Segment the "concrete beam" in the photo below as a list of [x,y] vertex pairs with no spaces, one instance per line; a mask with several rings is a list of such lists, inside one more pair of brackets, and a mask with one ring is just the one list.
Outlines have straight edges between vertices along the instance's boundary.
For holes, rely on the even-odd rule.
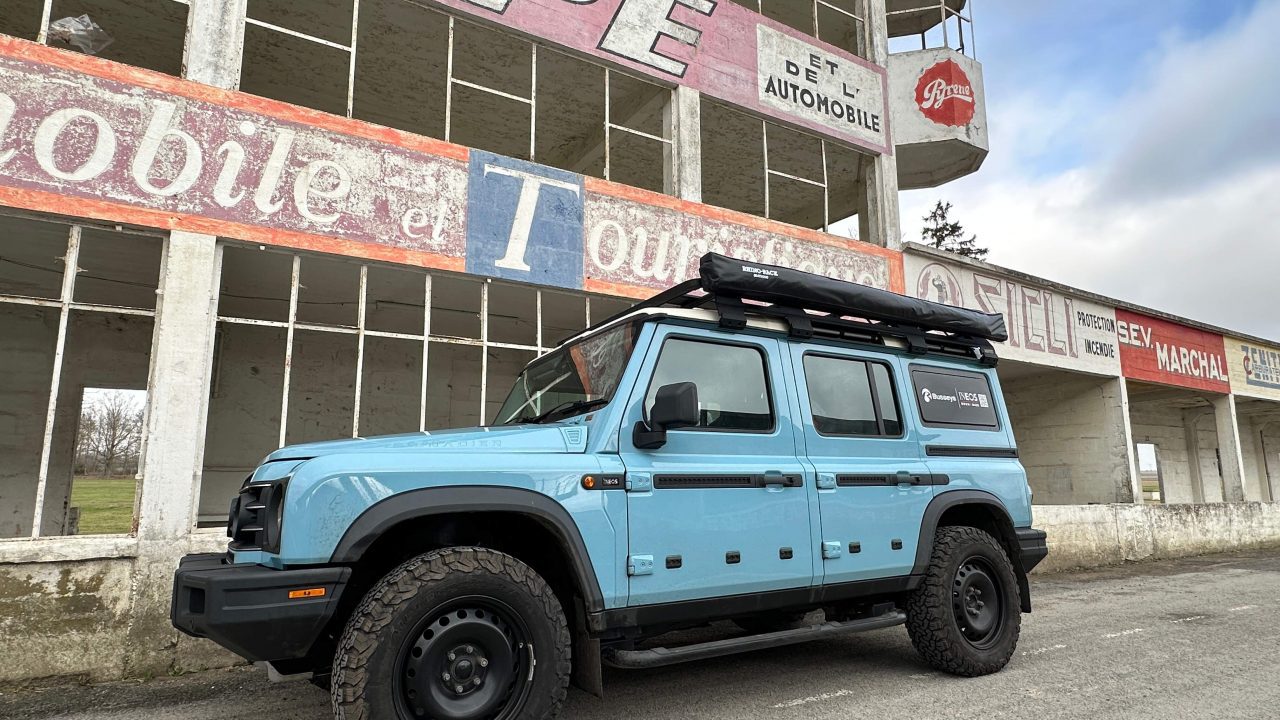
[[1143,504],[1142,481],[1138,466],[1137,452],[1133,435],[1127,379],[1117,378],[1103,385],[1103,394],[1104,402],[1109,400],[1113,409],[1113,420],[1111,427],[1122,435],[1126,455],[1122,460],[1125,477],[1117,477],[1117,502]]
[[1244,488],[1244,471],[1242,447],[1234,393],[1216,397],[1212,400],[1217,430],[1220,461],[1223,484],[1223,498],[1225,502],[1241,502],[1245,501]]
[[1181,415],[1187,456],[1192,498],[1192,503],[1205,503],[1205,498],[1204,486],[1200,461],[1198,422],[1209,413],[1205,409],[1188,409],[1182,411]]
[[238,89],[242,66],[247,0],[190,0],[190,5],[183,62],[183,78],[227,89]]

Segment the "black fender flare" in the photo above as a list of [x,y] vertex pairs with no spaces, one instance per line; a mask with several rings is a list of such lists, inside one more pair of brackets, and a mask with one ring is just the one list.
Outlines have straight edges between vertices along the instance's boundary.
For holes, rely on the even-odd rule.
[[553,533],[567,558],[589,612],[604,611],[604,602],[599,583],[577,524],[562,505],[546,495],[527,489],[496,486],[442,486],[408,491],[390,496],[365,509],[347,529],[331,555],[331,562],[335,564],[356,564],[374,542],[386,532],[402,522],[454,514],[496,512],[520,514],[534,519]]
[[946,511],[959,506],[974,505],[992,511],[997,523],[1000,535],[995,539],[1005,547],[1016,575],[1020,593],[1022,612],[1031,612],[1029,582],[1027,574],[1017,554],[1019,547],[1011,516],[1002,501],[992,493],[969,489],[958,489],[940,493],[931,500],[922,518],[916,556],[912,574],[917,576],[926,574],[931,559],[934,538],[940,519]]

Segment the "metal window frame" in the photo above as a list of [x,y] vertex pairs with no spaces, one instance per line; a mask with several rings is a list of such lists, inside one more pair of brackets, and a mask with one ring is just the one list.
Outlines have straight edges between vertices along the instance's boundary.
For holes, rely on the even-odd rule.
[[[68,223],[67,242],[64,256],[59,259],[63,262],[62,279],[58,300],[0,293],[0,305],[14,305],[59,308],[57,337],[55,342],[51,380],[45,415],[30,538],[45,537],[40,530],[47,515],[45,511],[51,462],[53,458],[53,443],[59,404],[70,315],[72,311],[79,311],[156,318],[156,310],[75,301],[76,280],[81,269],[78,264],[84,224]],[[146,417],[150,413],[151,393],[148,385],[140,449],[145,448],[148,437]],[[168,237],[159,233],[128,232],[162,240],[161,258],[165,257]],[[143,474],[141,455],[135,480],[141,481]],[[134,520],[137,519],[136,490]],[[46,0],[46,8],[52,3]],[[150,353],[149,362],[155,355]]]
[[[822,232],[830,232],[830,192],[828,172],[827,140],[818,136],[796,130],[761,119],[765,185],[764,192],[765,203],[764,214],[765,219],[772,219],[771,194],[772,180],[774,176],[820,188],[823,194],[823,215]],[[770,165],[768,135],[770,126],[816,139],[820,144],[820,158],[822,177],[821,181],[795,175],[772,169]]]
[[[821,26],[819,16],[819,10],[824,7],[852,19],[859,28],[859,32],[856,39],[860,46],[853,48],[842,48],[861,58],[868,59],[868,49],[871,44],[868,36],[869,26],[867,19],[868,12],[865,0],[856,0],[860,10],[853,12],[835,5],[827,0],[810,0],[812,5],[811,11],[812,29],[811,34],[803,28],[788,26],[810,35],[816,39],[821,39]],[[764,0],[756,0],[756,13],[763,15]],[[795,2],[795,0],[770,0],[770,2]]]
[[[975,0],[969,0],[964,10],[954,10],[948,7],[945,0],[920,0],[918,6],[901,10],[886,12],[886,19],[896,15],[914,15],[932,11],[936,6],[941,21],[937,27],[941,28],[942,42],[941,47],[951,48],[951,39],[948,25],[950,20],[955,19],[958,44],[954,49],[971,58],[977,60],[975,34],[973,28],[974,8]],[[919,33],[921,50],[930,49],[927,31]],[[966,22],[969,28],[969,35],[966,43],[965,30]]]
[[[36,39],[37,43],[48,45],[48,29],[52,19],[52,8],[54,0],[43,0],[41,15],[41,24]],[[172,2],[189,6],[191,0],[172,0]]]
[[[489,351],[494,348],[528,352],[536,359],[551,350],[544,341],[543,289],[535,287],[535,345],[491,340],[489,297],[493,279],[475,277],[480,293],[480,331],[477,337],[443,335],[434,333],[431,324],[434,295],[433,280],[437,273],[401,266],[388,266],[402,272],[421,272],[423,280],[422,334],[374,330],[367,327],[368,313],[369,268],[383,265],[356,261],[350,262],[359,272],[358,318],[356,326],[298,321],[297,317],[299,292],[303,259],[322,256],[313,254],[271,250],[291,257],[288,317],[284,321],[239,317],[218,312],[213,325],[224,324],[285,329],[285,341],[277,447],[284,447],[287,443],[289,424],[289,401],[292,384],[293,351],[297,331],[335,335],[355,336],[357,340],[356,375],[353,393],[352,437],[359,437],[364,387],[363,378],[367,338],[384,338],[422,343],[422,359],[419,388],[418,430],[427,430],[427,406],[430,369],[430,345],[437,344],[477,347],[481,349],[479,414],[481,425],[487,422],[489,371]],[[583,329],[591,325],[591,296],[567,291],[550,291],[569,296],[582,298],[584,302]],[[219,242],[219,269],[221,273],[222,247],[241,247],[233,243]]]

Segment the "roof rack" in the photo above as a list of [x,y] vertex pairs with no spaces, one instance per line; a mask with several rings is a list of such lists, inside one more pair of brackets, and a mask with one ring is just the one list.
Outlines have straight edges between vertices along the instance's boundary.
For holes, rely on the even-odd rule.
[[986,366],[996,366],[998,359],[991,342],[1008,340],[1003,316],[975,311],[912,298],[871,287],[781,267],[739,260],[709,252],[700,261],[700,278],[686,281],[662,292],[605,321],[602,326],[639,309],[671,307],[686,309],[712,308],[718,312],[720,326],[733,331],[747,327],[747,314],[781,319],[787,324],[789,336],[800,338],[820,338],[879,345],[891,337],[906,343],[909,354],[940,354],[974,360]]

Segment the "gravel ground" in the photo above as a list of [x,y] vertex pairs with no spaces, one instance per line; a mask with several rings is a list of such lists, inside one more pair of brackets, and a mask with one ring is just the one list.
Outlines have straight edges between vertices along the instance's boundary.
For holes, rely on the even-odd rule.
[[[1040,577],[1033,580],[1034,614],[1024,617],[1020,649],[1008,668],[997,675],[965,680],[934,673],[917,659],[902,627],[695,664],[638,672],[606,671],[606,698],[600,699],[572,690],[563,716],[575,720],[635,720],[679,718],[873,718],[883,720],[953,717],[1049,720],[1060,718],[1173,720],[1203,718],[1276,720],[1280,715],[1280,631],[1280,551],[1211,556],[1084,573]],[[326,694],[304,682],[270,684],[260,670],[242,668],[150,682],[64,687],[0,695],[0,718],[91,720],[224,720],[245,718],[319,720],[331,717]]]

